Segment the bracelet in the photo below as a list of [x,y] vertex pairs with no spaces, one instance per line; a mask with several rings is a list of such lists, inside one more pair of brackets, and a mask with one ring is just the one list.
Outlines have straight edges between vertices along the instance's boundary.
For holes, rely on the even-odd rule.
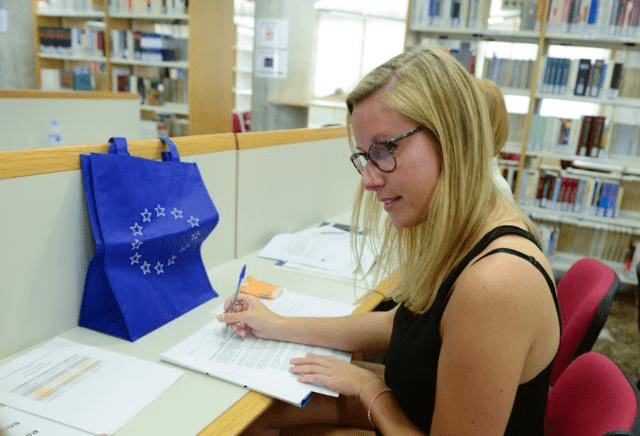
[[374,428],[376,427],[371,417],[372,407],[379,396],[386,392],[391,392],[391,390],[389,387],[385,387],[376,393],[369,403],[367,415],[369,421]]

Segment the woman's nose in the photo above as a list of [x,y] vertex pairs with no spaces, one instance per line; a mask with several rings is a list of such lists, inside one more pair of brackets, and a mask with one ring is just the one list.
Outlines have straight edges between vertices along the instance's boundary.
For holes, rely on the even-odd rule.
[[364,190],[374,191],[380,189],[384,184],[384,177],[382,172],[370,161],[365,165],[362,171],[361,176],[361,183]]

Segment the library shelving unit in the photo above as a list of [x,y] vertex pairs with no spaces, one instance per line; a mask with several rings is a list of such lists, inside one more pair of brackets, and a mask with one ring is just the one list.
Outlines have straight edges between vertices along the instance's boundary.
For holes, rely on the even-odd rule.
[[[579,22],[577,13],[574,17],[562,15],[564,0],[520,1],[519,30],[493,29],[488,23],[491,0],[445,0],[440,2],[440,10],[446,12],[438,17],[430,0],[409,0],[405,46],[439,46],[448,49],[478,77],[487,77],[500,85],[506,97],[515,96],[525,101],[526,110],[510,114],[510,136],[501,161],[503,173],[512,186],[515,199],[539,225],[547,252],[556,270],[564,271],[578,258],[586,256],[598,258],[613,267],[624,282],[636,283],[635,265],[640,259],[640,31],[640,14],[617,14],[605,5],[598,11],[583,10],[584,22]],[[513,48],[509,56],[498,56],[486,47],[493,42],[510,43]],[[590,60],[590,69],[580,76],[580,58]],[[576,89],[576,83],[586,79],[587,91]],[[556,61],[557,74],[546,66]],[[572,56],[566,55],[568,46],[579,54]],[[526,58],[523,43],[534,55]],[[591,127],[599,117],[600,130]],[[619,2],[590,2],[599,5]],[[573,58],[562,63],[561,58]]]
[[[35,71],[36,88],[52,89],[61,84],[63,88],[73,90],[138,92],[141,97],[140,107],[141,119],[171,126],[169,131],[159,131],[174,136],[227,132],[231,130],[231,124],[234,54],[233,6],[224,0],[191,0],[187,7],[185,1],[173,1],[169,9],[162,0],[141,1],[101,0],[32,0],[34,21]],[[133,51],[143,37],[147,37],[146,44],[153,50]]]

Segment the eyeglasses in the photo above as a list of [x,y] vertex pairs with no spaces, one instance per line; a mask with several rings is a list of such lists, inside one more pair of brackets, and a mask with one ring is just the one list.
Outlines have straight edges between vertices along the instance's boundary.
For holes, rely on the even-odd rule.
[[397,142],[414,134],[423,130],[421,125],[384,141],[372,143],[367,152],[360,152],[352,154],[350,159],[358,173],[362,174],[368,161],[371,161],[380,171],[388,173],[393,172],[397,166],[397,161],[395,155],[396,150],[398,146]]

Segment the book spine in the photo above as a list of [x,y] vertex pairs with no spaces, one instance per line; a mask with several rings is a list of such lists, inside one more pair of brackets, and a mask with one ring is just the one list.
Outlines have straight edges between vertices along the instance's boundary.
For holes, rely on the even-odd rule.
[[582,119],[582,124],[581,124],[577,150],[576,149],[576,154],[580,156],[587,156],[588,150],[588,142],[589,136],[591,129],[593,118],[592,116],[584,116]]
[[587,155],[591,157],[598,157],[601,149],[601,145],[605,122],[605,117],[601,116],[596,116],[592,118],[592,125],[589,132],[589,137],[587,143]]
[[575,85],[574,90],[574,95],[581,96],[585,95],[591,69],[591,59],[580,59],[578,63],[578,71]]

